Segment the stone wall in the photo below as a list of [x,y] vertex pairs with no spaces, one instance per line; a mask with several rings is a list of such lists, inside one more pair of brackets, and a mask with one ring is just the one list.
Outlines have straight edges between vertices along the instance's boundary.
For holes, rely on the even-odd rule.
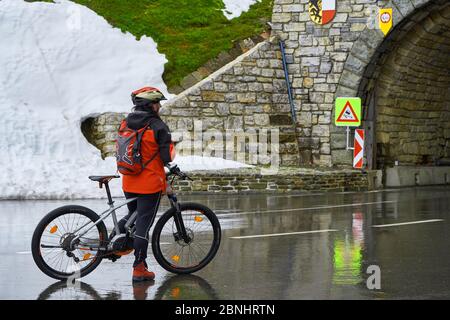
[[[249,150],[252,141],[247,140],[244,146],[239,145],[238,137],[250,133],[257,137],[256,144],[264,143],[263,138],[270,143],[273,136],[270,130],[278,130],[277,139],[281,145],[275,149],[279,155],[280,164],[284,166],[299,165],[299,152],[295,129],[291,116],[279,45],[277,39],[273,38],[269,41],[261,42],[232,62],[223,67],[204,80],[178,95],[175,99],[166,103],[160,111],[162,117],[174,134],[183,136],[183,142],[176,147],[182,150],[182,155],[194,154],[198,155],[217,156],[217,153],[232,160],[238,160],[238,154]],[[119,125],[125,114],[107,113],[84,122],[85,132],[88,139],[101,150],[104,156],[113,155],[115,134]],[[223,133],[223,150],[208,150],[215,133]],[[269,165],[270,160],[271,146],[266,154],[260,153],[249,164]],[[203,140],[201,145],[190,143],[191,139],[198,140],[195,131],[203,133]],[[233,147],[231,156],[226,140],[225,133],[231,136]]]
[[[381,31],[376,29],[377,7],[392,7],[394,26],[400,23],[416,11],[424,19],[430,14],[429,8],[433,5],[441,7],[449,3],[445,0],[400,0],[384,1],[364,0],[337,0],[337,12],[333,21],[327,25],[319,26],[310,21],[308,10],[308,0],[276,0],[272,19],[274,32],[286,41],[287,53],[292,54],[293,62],[290,66],[297,105],[301,106],[298,116],[300,125],[299,138],[301,142],[309,142],[313,165],[351,165],[352,153],[346,150],[346,139],[345,128],[334,127],[334,98],[341,96],[358,96],[363,97],[363,93],[358,90],[364,79],[364,73],[370,72],[371,62],[379,63],[379,53],[385,51],[387,42],[393,41],[389,37],[385,39]],[[368,101],[364,99],[362,108],[369,109]],[[419,21],[418,15],[416,21],[410,21],[408,28]],[[402,37],[404,33],[399,33],[398,38]],[[421,77],[420,72],[416,75]]]
[[[296,138],[295,125],[291,117],[284,72],[282,66],[281,54],[278,42],[275,37],[270,40],[260,43],[246,53],[227,65],[223,67],[201,82],[180,94],[176,99],[165,104],[160,112],[172,131],[182,132],[185,138],[194,137],[195,121],[201,121],[201,131],[206,132],[224,132],[258,132],[273,129],[279,130],[280,152],[280,160],[282,165],[298,165],[299,161],[298,143]],[[267,157],[259,157],[257,164],[267,164]],[[208,142],[206,138],[203,142],[203,151],[207,146]],[[222,150],[223,155],[230,150]],[[181,143],[180,148],[187,149]]]
[[309,169],[284,169],[273,175],[262,175],[257,170],[251,169],[243,169],[239,170],[221,170],[220,172],[200,171],[189,173],[193,181],[178,181],[175,185],[174,189],[185,193],[198,192],[205,192],[216,193],[220,192],[233,193],[246,193],[253,192],[274,193],[320,191],[359,191],[373,189],[377,187],[373,182],[376,176],[376,172],[363,172],[354,170],[326,171],[320,171]]
[[115,156],[115,142],[121,121],[126,117],[126,113],[112,113],[105,113],[84,119],[81,125],[81,129],[87,140],[101,151],[101,156],[103,159],[108,156]]

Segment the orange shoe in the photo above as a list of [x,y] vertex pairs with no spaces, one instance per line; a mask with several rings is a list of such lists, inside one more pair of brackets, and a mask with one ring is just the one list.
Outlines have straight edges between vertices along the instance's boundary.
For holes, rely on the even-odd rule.
[[133,268],[133,275],[132,280],[135,281],[145,281],[154,280],[155,276],[156,275],[152,272],[148,271],[146,266],[144,262],[142,262]]

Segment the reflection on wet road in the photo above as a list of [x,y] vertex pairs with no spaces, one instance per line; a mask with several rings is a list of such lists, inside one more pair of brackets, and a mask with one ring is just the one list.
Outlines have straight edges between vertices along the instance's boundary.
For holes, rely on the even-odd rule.
[[[372,192],[355,192],[282,195],[243,195],[185,196],[181,199],[202,203],[212,208],[218,214],[223,230],[221,247],[214,261],[203,270],[191,276],[174,276],[159,267],[149,253],[151,268],[157,273],[156,281],[133,286],[131,282],[131,267],[133,256],[126,256],[114,263],[105,261],[81,282],[70,284],[56,282],[40,272],[34,264],[30,251],[31,236],[37,223],[49,211],[64,204],[81,204],[101,213],[105,206],[104,200],[58,201],[0,201],[0,252],[2,259],[0,266],[0,299],[242,299],[351,299],[450,298],[450,258],[448,254],[450,218],[450,187],[423,187]],[[367,268],[372,265],[379,266],[381,273],[381,290],[369,290],[365,284],[368,277]]]

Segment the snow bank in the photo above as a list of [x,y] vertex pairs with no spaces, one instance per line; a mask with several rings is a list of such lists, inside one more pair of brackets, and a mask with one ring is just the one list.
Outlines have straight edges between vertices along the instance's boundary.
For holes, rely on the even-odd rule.
[[249,7],[255,3],[261,1],[259,0],[223,0],[223,1],[225,5],[225,9],[223,9],[224,15],[230,20],[241,15],[242,12],[244,12],[248,11]]
[[[156,44],[151,38],[143,37],[139,42],[130,33],[124,33],[108,24],[104,19],[88,8],[63,0],[52,3],[39,2],[29,3],[22,0],[1,0],[0,6],[0,111],[2,122],[0,129],[2,139],[0,145],[0,198],[67,198],[104,197],[104,191],[98,189],[97,184],[87,179],[88,175],[114,174],[116,170],[114,158],[101,159],[100,152],[86,141],[80,130],[80,121],[87,116],[108,111],[122,112],[131,109],[130,92],[144,85],[157,86],[167,93],[162,77],[166,58],[157,52]],[[191,160],[181,159],[181,169],[188,170],[198,165]],[[121,195],[120,185],[118,181],[112,184],[113,195]],[[225,167],[232,165],[223,160]]]
[[176,156],[175,161],[178,165],[183,171],[206,170],[229,169],[233,168],[252,167],[252,166],[230,160],[226,160],[221,158],[210,157],[192,156]]

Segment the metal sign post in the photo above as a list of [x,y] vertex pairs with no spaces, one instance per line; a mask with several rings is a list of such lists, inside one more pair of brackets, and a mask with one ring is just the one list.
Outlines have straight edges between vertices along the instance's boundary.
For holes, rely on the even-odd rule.
[[347,137],[346,142],[347,140],[346,146],[346,150],[354,150],[354,147],[351,147],[350,144],[350,127],[347,126],[346,129],[346,135]]

